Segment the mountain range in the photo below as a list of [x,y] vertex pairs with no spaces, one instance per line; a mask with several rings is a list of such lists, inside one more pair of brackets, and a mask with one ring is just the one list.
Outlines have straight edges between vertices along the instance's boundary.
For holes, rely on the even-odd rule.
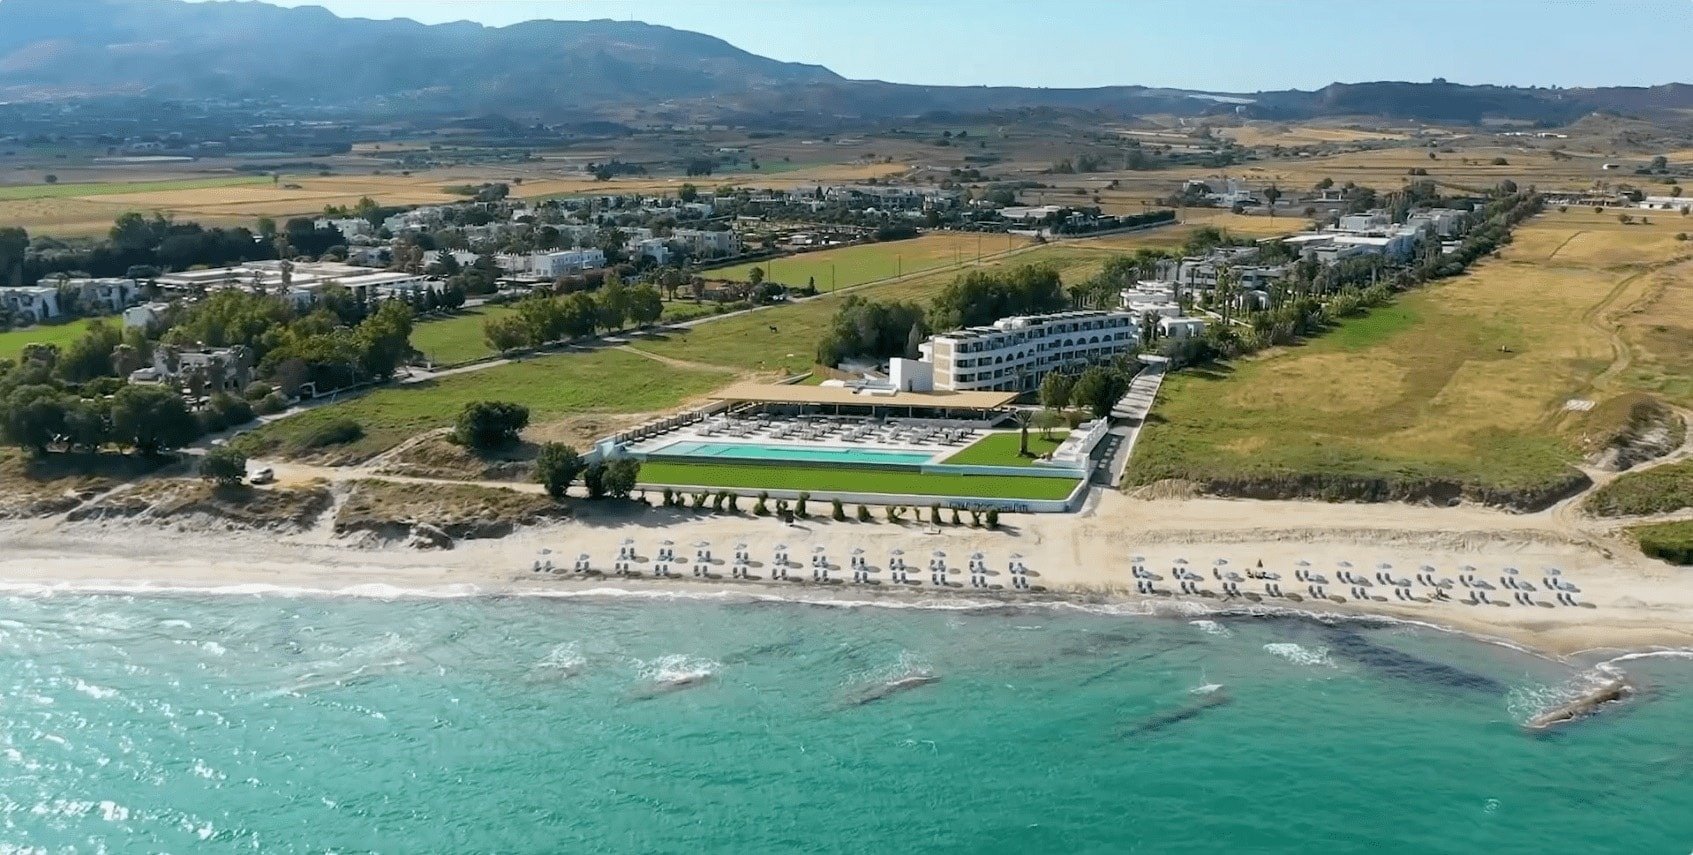
[[764,58],[707,35],[633,21],[533,21],[501,28],[465,22],[429,26],[406,20],[345,19],[317,7],[282,8],[254,2],[185,3],[178,0],[0,0],[0,99],[20,100],[121,95],[182,99],[262,99],[369,110],[374,114],[498,114],[524,119],[626,117],[637,108],[653,119],[889,119],[935,113],[973,113],[1033,108],[1093,111],[1113,115],[1237,113],[1250,118],[1291,119],[1355,115],[1442,123],[1506,119],[1562,124],[1594,111],[1652,115],[1693,107],[1693,85],[1564,89],[1393,82],[1334,84],[1318,90],[1217,93],[1134,86],[1077,89],[929,86],[846,79],[823,67]]

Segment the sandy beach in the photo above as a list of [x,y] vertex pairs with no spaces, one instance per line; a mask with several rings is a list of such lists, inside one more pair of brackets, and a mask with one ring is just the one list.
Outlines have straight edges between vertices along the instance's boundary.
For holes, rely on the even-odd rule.
[[[216,591],[226,593],[289,592],[377,596],[541,594],[609,590],[932,604],[1058,600],[1135,611],[1178,613],[1284,611],[1411,620],[1513,643],[1551,655],[1601,658],[1621,652],[1693,647],[1693,581],[1675,569],[1622,550],[1604,535],[1575,526],[1565,507],[1525,516],[1475,507],[1446,508],[1208,499],[1139,500],[1111,492],[1099,494],[1080,515],[1008,515],[1002,530],[806,520],[788,527],[771,518],[704,516],[682,511],[584,506],[579,519],[520,530],[504,539],[463,541],[450,551],[421,551],[397,545],[351,545],[320,529],[292,536],[139,522],[12,522],[0,527],[0,584],[19,590],[75,589]],[[1281,575],[1281,590],[1303,594],[1308,587],[1293,579],[1301,561],[1330,580],[1325,590],[1347,601],[1181,596],[1169,571],[1179,560],[1204,577],[1203,587],[1221,593],[1211,569],[1223,559],[1222,572],[1263,568]],[[1412,577],[1431,564],[1437,578],[1454,579],[1465,564],[1494,586],[1491,605],[1465,605],[1466,587],[1450,588],[1451,601],[1397,601],[1391,586],[1376,584],[1362,601],[1334,577],[1344,561],[1360,576],[1373,577],[1384,562],[1393,577]],[[665,539],[675,543],[677,579],[653,579],[651,563],[637,563],[638,579],[533,572],[537,558],[566,571],[585,552],[597,570],[609,571],[624,539],[633,539],[638,556],[650,560]],[[794,582],[731,580],[729,559],[737,543],[746,543],[758,578],[779,544],[788,545]],[[1554,605],[1542,581],[1547,567],[1555,567],[1589,607]],[[1507,566],[1537,587],[1534,606],[1512,601],[1513,592],[1499,585]],[[984,553],[994,591],[970,587],[963,565],[977,551]],[[1135,555],[1165,580],[1155,584],[1170,594],[1140,595],[1132,571]],[[714,580],[690,576],[695,542],[712,544]],[[861,548],[878,584],[854,584],[845,566],[853,549]],[[934,550],[944,550],[952,574],[945,590],[931,585],[926,564]],[[817,546],[836,568],[828,586],[811,584],[808,563]],[[1011,554],[1023,555],[1034,591],[1013,591],[1006,568]],[[902,548],[913,585],[888,584],[889,552]],[[1243,593],[1262,592],[1262,580],[1240,582]]]

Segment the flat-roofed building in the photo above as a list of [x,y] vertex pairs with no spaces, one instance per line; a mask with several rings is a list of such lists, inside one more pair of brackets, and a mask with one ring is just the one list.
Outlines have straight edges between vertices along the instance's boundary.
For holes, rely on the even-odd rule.
[[924,361],[932,364],[933,389],[949,391],[987,390],[1021,392],[1037,389],[1045,375],[1053,370],[1078,368],[1133,351],[1139,343],[1139,315],[1129,311],[1080,311],[1041,315],[1017,316],[1000,320],[989,326],[971,327],[936,335],[920,346]]

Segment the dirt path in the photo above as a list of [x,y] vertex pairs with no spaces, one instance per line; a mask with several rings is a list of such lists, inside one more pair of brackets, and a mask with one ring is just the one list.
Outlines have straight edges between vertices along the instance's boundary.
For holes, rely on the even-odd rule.
[[629,353],[672,367],[685,370],[693,370],[730,375],[738,373],[735,369],[722,366],[664,356],[639,349],[627,344],[621,344],[614,348]]

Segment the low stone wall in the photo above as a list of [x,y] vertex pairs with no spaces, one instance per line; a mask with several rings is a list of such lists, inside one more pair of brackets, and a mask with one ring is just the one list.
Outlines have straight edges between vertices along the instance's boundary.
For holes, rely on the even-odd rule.
[[[1063,513],[1079,509],[1086,497],[1089,483],[1083,480],[1078,482],[1075,489],[1065,499],[1020,499],[969,497],[945,497],[909,494],[889,494],[818,490],[808,491],[777,489],[730,489],[743,499],[755,499],[762,492],[772,499],[796,500],[803,491],[813,504],[839,499],[843,504],[896,505],[924,508],[938,504],[944,509],[995,509],[1003,512],[1026,513]],[[640,487],[650,492],[657,492],[667,487],[681,493],[718,493],[726,488],[670,484],[656,485],[642,483]]]

